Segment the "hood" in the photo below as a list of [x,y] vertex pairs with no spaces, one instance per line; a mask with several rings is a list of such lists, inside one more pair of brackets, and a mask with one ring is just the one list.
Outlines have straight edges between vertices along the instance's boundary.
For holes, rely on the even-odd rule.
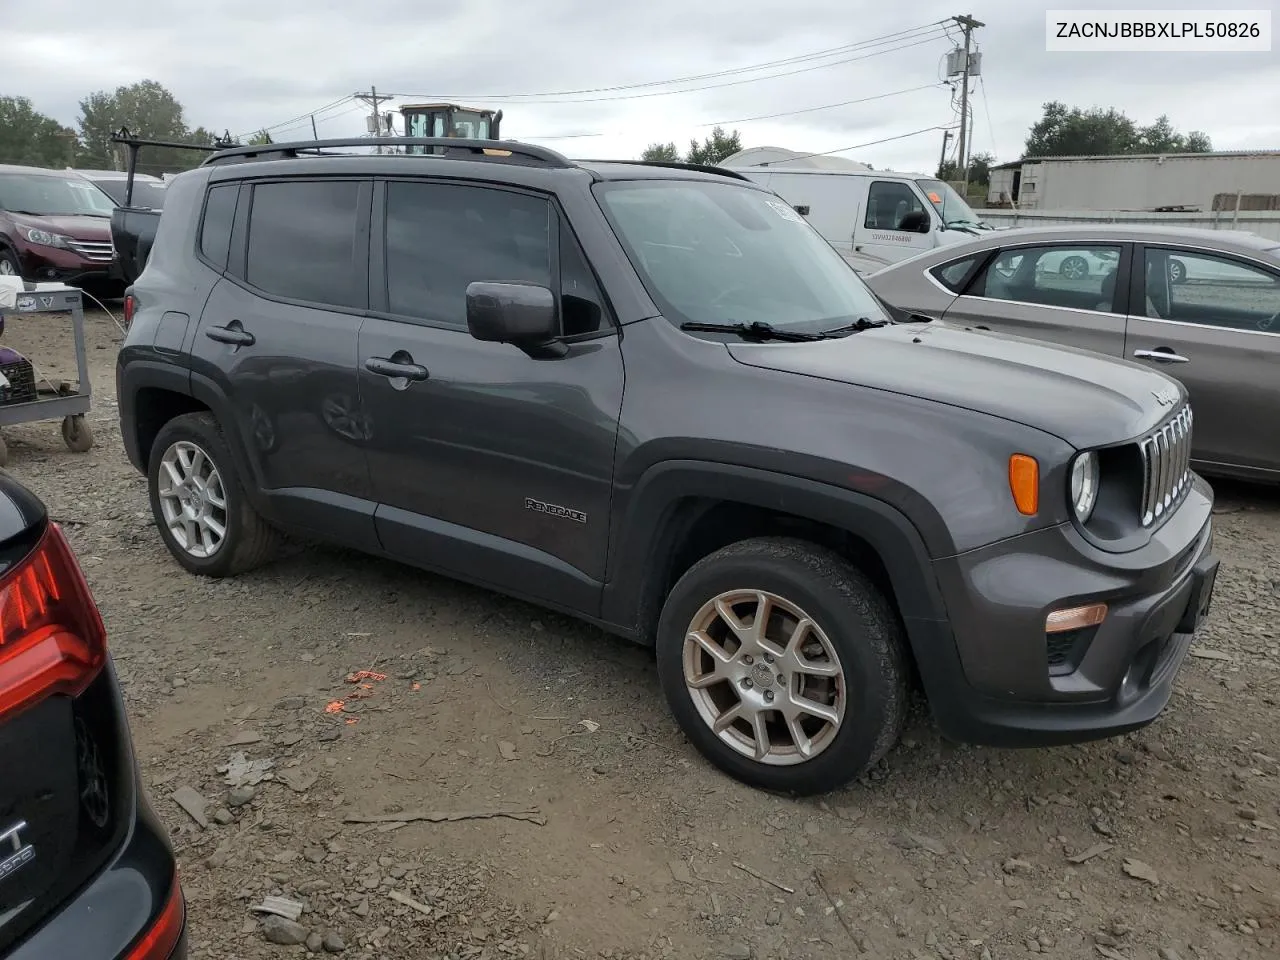
[[34,216],[8,212],[8,217],[16,224],[23,227],[34,228],[80,240],[93,241],[110,241],[110,219],[105,217],[77,216]]
[[942,322],[893,324],[834,340],[795,344],[732,344],[727,348],[735,360],[746,365],[904,394],[1004,418],[1053,434],[1080,449],[1135,439],[1150,430],[1185,400],[1185,390],[1174,380],[1139,365],[1072,348],[1053,346],[1037,341],[959,328]]

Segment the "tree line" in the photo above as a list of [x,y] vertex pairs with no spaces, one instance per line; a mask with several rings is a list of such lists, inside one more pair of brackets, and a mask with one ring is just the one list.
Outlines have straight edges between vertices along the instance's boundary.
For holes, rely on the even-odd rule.
[[[1184,134],[1176,130],[1167,115],[1162,115],[1149,125],[1142,126],[1115,108],[1092,108],[1068,107],[1059,100],[1043,104],[1041,116],[1030,128],[1024,144],[1023,158],[1036,158],[1062,156],[1160,154],[1211,152],[1212,144],[1209,135],[1201,130]],[[737,129],[728,135],[718,126],[701,144],[692,139],[688,152],[682,157],[674,142],[650,144],[640,159],[652,161],[681,161],[715,165],[743,148]],[[977,153],[970,157],[968,179],[971,184],[986,185],[989,181],[989,171],[996,159],[992,153]],[[956,161],[951,160],[941,163],[936,172],[939,179],[958,181],[965,176]]]
[[[124,126],[136,137],[212,147],[220,138],[204,126],[189,126],[183,106],[171,92],[155,80],[144,80],[109,91],[95,91],[80,101],[76,128],[69,127],[36,110],[31,100],[20,96],[0,96],[0,163],[57,168],[72,166],[84,169],[123,169],[124,153],[110,138]],[[193,168],[203,159],[204,151],[154,148],[142,152],[138,169],[155,175]],[[265,131],[250,139],[251,143],[271,142]]]

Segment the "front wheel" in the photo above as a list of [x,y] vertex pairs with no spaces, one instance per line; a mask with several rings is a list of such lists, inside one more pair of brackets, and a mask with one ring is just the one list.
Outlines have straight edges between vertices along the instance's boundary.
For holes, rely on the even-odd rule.
[[250,570],[268,561],[278,550],[281,536],[264,521],[249,502],[217,420],[209,413],[179,415],[161,429],[151,450],[148,474],[152,512],[169,553],[189,572],[212,577],[227,577]]
[[686,735],[713,764],[737,779],[759,788],[800,795],[830,792],[862,774],[888,751],[900,734],[907,707],[907,667],[900,627],[889,602],[858,569],[834,552],[803,541],[783,538],[758,538],[731,545],[699,561],[680,578],[666,601],[659,623],[657,649],[659,673],[666,699]]

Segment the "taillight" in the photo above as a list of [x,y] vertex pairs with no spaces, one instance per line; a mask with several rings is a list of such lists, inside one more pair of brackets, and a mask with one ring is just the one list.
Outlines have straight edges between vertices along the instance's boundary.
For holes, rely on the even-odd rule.
[[169,960],[181,937],[185,923],[185,902],[179,879],[175,873],[169,894],[160,914],[153,924],[125,954],[126,960]]
[[35,550],[0,579],[0,718],[28,707],[52,695],[78,696],[101,671],[106,661],[106,640],[103,622],[76,558],[57,524],[50,523]]
[[132,294],[125,295],[123,308],[124,324],[126,329],[130,327],[133,319],[136,307],[136,300]]

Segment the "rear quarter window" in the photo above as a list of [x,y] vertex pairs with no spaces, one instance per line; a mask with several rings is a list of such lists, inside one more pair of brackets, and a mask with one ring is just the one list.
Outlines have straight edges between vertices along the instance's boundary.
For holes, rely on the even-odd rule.
[[209,263],[221,271],[226,268],[238,193],[238,184],[224,184],[212,187],[207,195],[200,236],[200,252]]
[[940,283],[953,293],[959,294],[975,267],[984,255],[978,254],[936,266],[929,272]]

